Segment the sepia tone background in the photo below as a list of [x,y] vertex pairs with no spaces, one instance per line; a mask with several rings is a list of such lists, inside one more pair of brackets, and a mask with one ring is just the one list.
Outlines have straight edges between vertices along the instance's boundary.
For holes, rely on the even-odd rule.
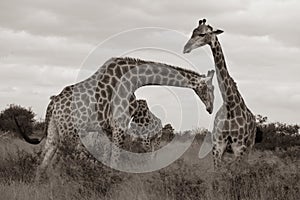
[[[229,69],[248,105],[255,114],[261,114],[267,116],[272,121],[284,121],[290,123],[296,123],[300,121],[299,115],[296,111],[300,111],[300,80],[299,76],[300,50],[300,26],[300,17],[298,13],[300,2],[295,0],[268,0],[264,1],[256,0],[246,1],[238,0],[218,1],[214,0],[210,1],[191,0],[184,3],[178,0],[171,1],[163,0],[147,1],[143,0],[85,1],[76,0],[60,1],[39,1],[27,0],[23,1],[11,0],[9,1],[0,1],[0,109],[4,109],[8,104],[13,103],[32,108],[37,114],[37,118],[44,118],[45,109],[49,101],[49,96],[59,93],[64,86],[72,84],[76,81],[81,64],[88,55],[98,44],[114,34],[133,28],[154,26],[177,30],[189,37],[198,20],[205,17],[212,26],[225,30],[224,34],[219,37],[223,47]],[[204,73],[208,69],[214,68],[212,60],[207,47],[207,65],[203,68],[199,67],[198,71]],[[205,54],[205,50],[198,50],[189,55],[185,55],[186,59],[197,60],[197,56]],[[172,122],[172,115],[166,117],[157,108],[158,115],[166,121]],[[157,99],[151,89],[146,92]],[[138,36],[138,38],[149,38],[148,34]],[[195,107],[189,106],[185,108],[192,112]],[[119,44],[119,48],[124,48],[125,42]],[[166,61],[157,56],[157,61]],[[137,37],[133,37],[131,42],[135,42]],[[178,61],[169,64],[179,65]],[[118,56],[112,51],[110,55]],[[153,104],[166,103],[162,101]],[[178,50],[178,54],[183,53]]]

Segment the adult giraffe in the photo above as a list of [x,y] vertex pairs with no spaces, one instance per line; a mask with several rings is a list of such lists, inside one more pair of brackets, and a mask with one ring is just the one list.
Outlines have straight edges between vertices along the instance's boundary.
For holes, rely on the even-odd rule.
[[[85,80],[74,85],[65,87],[62,92],[54,97],[48,106],[47,113],[45,134],[47,134],[47,139],[43,153],[44,158],[38,170],[38,174],[43,173],[53,158],[58,148],[59,144],[64,144],[64,140],[68,144],[72,144],[76,147],[81,144],[79,141],[79,134],[81,138],[88,134],[90,130],[101,130],[108,135],[111,135],[111,139],[114,144],[111,158],[113,166],[117,164],[120,149],[123,145],[124,139],[130,120],[138,110],[138,104],[134,94],[134,91],[143,86],[150,85],[161,85],[192,88],[205,105],[207,111],[212,114],[214,98],[212,80],[215,71],[209,71],[207,76],[185,69],[161,63],[129,58],[112,58],[107,61],[91,76]],[[31,139],[35,144],[41,142],[36,139]],[[26,141],[30,142],[29,137]],[[26,134],[22,133],[23,137]]]
[[255,142],[256,130],[256,122],[255,117],[246,105],[244,100],[239,91],[235,82],[228,72],[223,52],[219,41],[218,40],[217,35],[224,32],[221,30],[215,30],[209,25],[205,24],[206,20],[204,19],[199,21],[198,27],[194,29],[191,37],[184,47],[183,53],[189,53],[195,49],[209,44],[213,55],[218,83],[222,96],[223,102],[222,106],[216,114],[212,134],[214,164],[215,168],[219,168],[221,165],[224,152],[234,153],[235,161],[239,161],[247,157],[251,148],[252,148]]

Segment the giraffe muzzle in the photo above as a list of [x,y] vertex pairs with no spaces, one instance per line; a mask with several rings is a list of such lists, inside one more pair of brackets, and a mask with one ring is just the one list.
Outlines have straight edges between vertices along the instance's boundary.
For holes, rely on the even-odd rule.
[[184,48],[183,53],[185,54],[186,53],[190,53],[191,51],[191,49],[189,48]]
[[214,110],[210,107],[206,109],[209,114],[212,114],[212,110]]
[[185,44],[183,51],[184,55],[186,53],[190,53],[192,50],[192,45],[193,43],[191,39]]

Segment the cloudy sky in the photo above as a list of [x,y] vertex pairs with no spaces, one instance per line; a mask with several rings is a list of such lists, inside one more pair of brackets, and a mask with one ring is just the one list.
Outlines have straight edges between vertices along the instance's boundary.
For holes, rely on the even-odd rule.
[[[210,0],[191,0],[183,2],[182,0],[154,0],[150,1],[142,0],[114,0],[110,1],[98,0],[59,0],[11,0],[0,2],[0,109],[2,110],[12,103],[32,108],[39,118],[44,118],[45,109],[49,101],[49,96],[57,94],[66,86],[74,83],[87,77],[100,66],[108,58],[121,55],[132,56],[164,62],[180,66],[185,65],[184,59],[196,66],[195,70],[204,73],[214,66],[208,46],[197,50],[188,55],[182,55],[182,49],[184,44],[197,24],[199,19],[206,18],[209,24],[225,31],[219,36],[226,58],[229,71],[237,83],[240,91],[253,113],[268,116],[270,121],[280,121],[290,123],[300,123],[300,97],[300,16],[298,12],[300,8],[300,1],[296,0],[228,0],[224,1]],[[184,128],[188,127],[195,128],[198,114],[194,114],[197,109],[205,123],[211,123],[213,116],[206,114],[201,103],[191,91],[183,89],[149,87],[136,91],[139,98],[148,98],[152,110],[166,122],[177,123],[180,118],[189,119],[184,122]],[[101,49],[102,54],[98,58],[97,62],[86,62],[95,48]],[[167,32],[157,29],[139,29],[128,33],[123,31],[144,27],[160,27],[171,31]],[[220,98],[216,89],[216,111],[220,103]],[[98,45],[109,38],[110,42],[103,45]],[[157,49],[144,49],[150,44]],[[192,68],[187,63],[186,68]]]

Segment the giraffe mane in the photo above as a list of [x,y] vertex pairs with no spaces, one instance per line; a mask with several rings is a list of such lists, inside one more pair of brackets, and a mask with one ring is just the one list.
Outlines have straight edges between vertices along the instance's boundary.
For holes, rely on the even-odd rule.
[[199,74],[199,73],[192,70],[186,69],[179,67],[171,65],[165,63],[150,61],[143,60],[138,58],[126,57],[120,57],[116,59],[122,59],[129,62],[132,62],[140,64],[147,64],[151,63],[156,64],[154,63],[158,64],[157,63],[165,67],[169,67],[174,69],[180,71],[195,75],[201,77],[206,77],[206,75],[204,74]]

